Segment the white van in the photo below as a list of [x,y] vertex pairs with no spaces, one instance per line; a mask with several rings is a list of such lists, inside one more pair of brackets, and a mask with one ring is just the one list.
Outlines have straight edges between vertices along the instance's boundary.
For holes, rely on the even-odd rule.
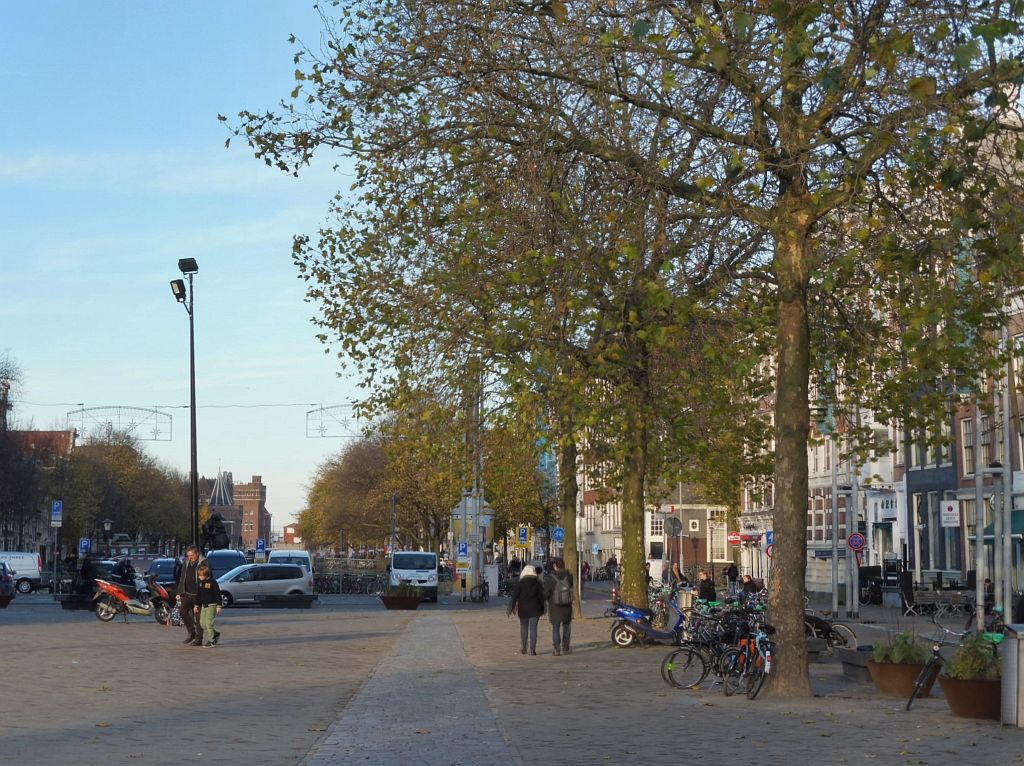
[[438,554],[434,552],[412,551],[398,551],[393,554],[389,566],[389,586],[397,587],[404,583],[420,587],[425,599],[434,602],[438,601]]
[[298,550],[274,549],[269,552],[268,556],[267,563],[279,563],[299,564],[305,567],[307,572],[312,576],[314,572],[311,554],[308,551]]
[[40,588],[42,584],[42,562],[38,553],[3,551],[0,554],[0,561],[7,563],[10,569],[14,570],[14,579],[18,591],[24,595]]

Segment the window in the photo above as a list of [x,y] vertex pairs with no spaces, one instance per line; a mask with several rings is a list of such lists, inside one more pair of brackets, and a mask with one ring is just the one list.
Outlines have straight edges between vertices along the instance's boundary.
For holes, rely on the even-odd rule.
[[980,418],[980,437],[982,448],[982,455],[983,465],[987,466],[991,464],[993,460],[992,437],[990,419],[987,415]]
[[961,422],[961,436],[963,467],[962,476],[973,476],[975,463],[974,446],[973,419],[963,419]]
[[664,536],[664,516],[658,513],[652,513],[650,519],[650,536]]
[[689,532],[699,532],[700,530],[699,520],[695,519],[691,519],[689,522]]

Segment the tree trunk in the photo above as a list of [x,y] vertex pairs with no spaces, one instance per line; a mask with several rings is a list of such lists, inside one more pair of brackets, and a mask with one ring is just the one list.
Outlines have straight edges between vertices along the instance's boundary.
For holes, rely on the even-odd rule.
[[647,606],[647,591],[644,564],[644,516],[645,498],[644,487],[646,478],[648,439],[647,409],[644,405],[640,391],[634,391],[634,400],[625,405],[631,409],[627,414],[627,427],[624,436],[624,459],[622,483],[622,554],[620,562],[622,581],[622,598],[626,603]]
[[778,283],[778,321],[775,419],[776,451],[773,570],[769,583],[770,606],[773,624],[777,629],[776,653],[778,671],[770,688],[774,693],[792,697],[811,695],[809,679],[803,615],[806,567],[806,540],[808,477],[807,447],[809,423],[808,387],[809,369],[809,331],[807,300],[811,257],[808,219],[798,204],[779,210],[780,231],[775,254]]
[[571,430],[565,430],[563,423],[562,440],[558,454],[559,498],[561,525],[565,532],[563,553],[566,568],[573,576],[576,587],[576,595],[573,609],[575,618],[581,618],[582,614],[580,601],[581,585],[578,571],[577,512],[578,494],[579,490],[577,478],[577,446]]

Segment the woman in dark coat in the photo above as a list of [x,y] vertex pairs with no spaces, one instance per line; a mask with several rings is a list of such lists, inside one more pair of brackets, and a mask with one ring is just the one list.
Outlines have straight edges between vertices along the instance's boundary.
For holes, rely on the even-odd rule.
[[531,565],[525,565],[512,593],[507,612],[510,616],[515,611],[520,619],[521,639],[521,654],[526,654],[528,640],[531,655],[536,655],[537,634],[539,619],[544,613],[545,600],[544,595],[544,589],[537,575],[536,569]]
[[551,574],[544,582],[545,599],[547,603],[549,618],[552,626],[553,654],[557,656],[571,653],[570,641],[573,606],[572,602],[574,581],[571,574],[567,571],[562,558],[553,558],[551,562],[552,570]]

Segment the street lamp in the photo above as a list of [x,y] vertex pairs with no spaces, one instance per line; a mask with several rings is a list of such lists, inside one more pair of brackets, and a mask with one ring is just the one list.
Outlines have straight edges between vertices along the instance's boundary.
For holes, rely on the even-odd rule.
[[197,455],[196,400],[195,369],[194,318],[194,298],[193,275],[199,271],[195,258],[184,258],[178,260],[178,269],[188,278],[188,288],[187,293],[183,279],[172,280],[170,284],[174,297],[185,308],[189,318],[190,384],[190,413],[191,459],[190,469],[191,475],[190,509],[191,543],[198,546],[199,538],[199,519]]
[[102,522],[104,533],[104,540],[107,546],[107,555],[111,556],[111,547],[110,542],[111,536],[110,534],[112,529],[113,521],[106,517]]

